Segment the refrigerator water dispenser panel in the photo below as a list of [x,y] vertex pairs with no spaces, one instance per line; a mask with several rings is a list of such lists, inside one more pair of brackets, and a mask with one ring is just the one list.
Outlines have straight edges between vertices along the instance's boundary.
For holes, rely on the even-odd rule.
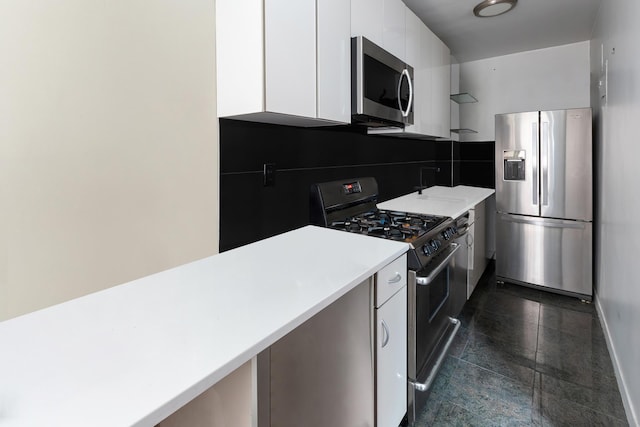
[[516,150],[514,151],[503,151],[504,172],[503,177],[504,181],[525,181],[525,150]]

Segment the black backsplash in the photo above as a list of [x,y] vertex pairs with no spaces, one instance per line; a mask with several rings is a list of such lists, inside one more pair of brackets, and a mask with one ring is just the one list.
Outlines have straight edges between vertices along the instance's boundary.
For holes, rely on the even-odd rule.
[[[467,150],[460,147],[468,144],[453,143],[453,160],[451,143],[367,135],[363,128],[352,126],[317,128],[302,128],[220,119],[220,252],[306,225],[309,217],[309,188],[313,183],[369,176],[375,177],[379,187],[379,200],[383,201],[411,192],[419,183],[419,170],[423,167],[430,167],[423,172],[424,185],[456,185],[461,184],[493,187],[493,163],[485,159],[488,148],[477,148],[468,152],[468,160],[461,157]],[[273,164],[275,169],[274,186],[264,186],[264,164]],[[467,175],[466,167],[475,170]],[[494,143],[480,143],[487,146]],[[490,154],[493,160],[493,147]]]

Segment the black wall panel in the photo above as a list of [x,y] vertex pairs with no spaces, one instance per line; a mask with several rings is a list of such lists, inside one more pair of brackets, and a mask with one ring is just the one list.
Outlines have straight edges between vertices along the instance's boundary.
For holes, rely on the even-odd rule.
[[[353,126],[318,128],[302,128],[220,119],[220,251],[227,250],[306,225],[309,217],[308,205],[309,189],[313,183],[370,176],[376,177],[379,187],[379,200],[383,201],[411,192],[419,183],[420,168],[428,168],[423,170],[423,185],[442,185],[447,186],[459,184],[489,186],[485,147],[465,150],[462,144],[367,135],[365,129]],[[274,164],[274,186],[263,186],[263,164]],[[474,160],[463,160],[463,153]],[[481,172],[473,163],[479,161]],[[471,172],[466,175],[464,169],[468,166]]]

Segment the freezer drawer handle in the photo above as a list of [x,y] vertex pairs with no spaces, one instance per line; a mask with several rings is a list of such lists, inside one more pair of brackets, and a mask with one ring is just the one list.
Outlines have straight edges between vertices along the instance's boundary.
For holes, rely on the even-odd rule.
[[448,266],[450,259],[454,256],[455,252],[459,249],[459,244],[455,243],[451,243],[451,247],[453,248],[449,254],[430,272],[428,276],[424,277],[416,277],[416,284],[424,286],[430,284],[438,275],[442,270]]
[[458,319],[450,317],[449,319],[450,323],[454,325],[454,329],[449,336],[443,349],[440,353],[432,369],[424,383],[418,383],[418,382],[409,380],[409,383],[418,391],[423,392],[429,390],[439,371],[446,357],[458,331],[461,325],[461,323]]
[[516,217],[502,214],[504,215],[500,215],[500,219],[509,222],[519,223],[542,226],[548,228],[560,228],[567,229],[565,228],[581,229],[585,229],[585,223],[578,221],[549,222],[548,220],[540,220],[521,218]]

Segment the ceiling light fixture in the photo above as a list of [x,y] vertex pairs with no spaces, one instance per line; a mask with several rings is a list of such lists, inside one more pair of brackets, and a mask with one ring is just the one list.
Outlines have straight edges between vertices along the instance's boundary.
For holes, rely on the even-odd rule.
[[474,7],[473,12],[475,16],[480,17],[491,17],[500,15],[505,13],[509,11],[515,7],[517,3],[517,0],[485,0],[480,3]]

